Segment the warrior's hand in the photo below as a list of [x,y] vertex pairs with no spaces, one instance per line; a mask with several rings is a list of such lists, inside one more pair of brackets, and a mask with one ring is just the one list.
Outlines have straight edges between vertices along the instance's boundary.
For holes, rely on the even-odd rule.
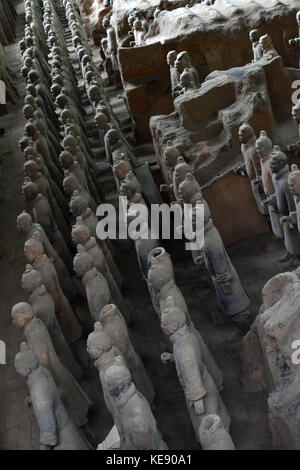
[[200,251],[197,255],[194,260],[194,263],[198,266],[204,266],[205,264],[205,259],[203,251]]
[[229,271],[221,274],[217,274],[216,277],[217,282],[220,286],[223,291],[224,295],[231,295],[232,293],[232,289],[231,285],[232,277],[230,272]]
[[201,399],[193,403],[194,409],[195,409],[195,413],[198,415],[202,415],[205,411],[203,399]]
[[25,404],[29,409],[32,405],[32,401],[31,396],[28,396],[28,398],[27,396],[25,400]]
[[293,47],[297,45],[297,40],[295,39],[290,39],[288,42],[289,45]]
[[171,353],[165,352],[161,354],[161,361],[165,364],[172,362],[174,362],[174,355]]
[[280,219],[280,223],[281,225],[285,223],[289,223],[291,222],[291,218],[288,216],[281,216]]
[[256,184],[260,184],[262,180],[261,176],[257,176],[254,180],[253,178],[253,183]]
[[270,200],[271,199],[267,198],[263,200],[262,199],[262,204],[263,206],[267,206],[270,201]]
[[291,213],[290,211],[290,220],[292,224],[292,225],[297,226],[297,213],[296,211],[292,211]]
[[170,185],[165,184],[161,184],[160,187],[160,192],[167,192],[171,191],[171,189]]

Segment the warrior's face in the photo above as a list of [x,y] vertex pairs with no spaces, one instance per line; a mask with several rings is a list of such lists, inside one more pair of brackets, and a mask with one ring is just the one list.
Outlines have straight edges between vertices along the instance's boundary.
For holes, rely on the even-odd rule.
[[239,132],[239,137],[240,141],[242,144],[246,144],[250,139],[253,135],[253,134],[248,127],[240,127]]
[[188,63],[188,62],[187,58],[185,54],[178,54],[178,55],[175,62],[175,66],[177,70],[180,74],[184,71],[185,67],[187,67]]
[[293,195],[300,195],[300,174],[298,171],[297,174],[292,174],[290,175],[288,183],[289,187],[290,190]]

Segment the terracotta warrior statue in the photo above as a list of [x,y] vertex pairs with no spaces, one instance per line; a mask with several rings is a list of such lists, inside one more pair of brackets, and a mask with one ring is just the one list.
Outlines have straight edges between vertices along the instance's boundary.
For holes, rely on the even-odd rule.
[[[143,223],[140,229],[139,235],[134,241],[135,249],[140,269],[143,279],[147,281],[148,271],[148,257],[150,252],[156,248],[158,248],[160,244],[158,236],[154,236],[153,232],[152,232],[147,223]],[[128,215],[128,219],[130,219],[130,209],[129,207]]]
[[120,305],[120,308],[125,307],[123,298],[119,288],[122,284],[119,278],[115,279],[110,270],[101,248],[97,243],[95,238],[91,236],[89,228],[84,224],[81,217],[76,217],[76,224],[72,228],[72,238],[73,242],[77,245],[82,245],[87,252],[92,256],[94,263],[95,268],[105,277],[109,286],[112,296],[117,304]]
[[128,173],[131,169],[132,168],[130,163],[127,158],[123,153],[119,153],[121,154],[116,155],[114,159],[113,167],[112,168],[114,177],[116,184],[117,189],[120,190],[120,188]]
[[[161,316],[166,307],[166,302],[170,296],[173,300],[175,305],[183,311],[186,316],[187,325],[194,331],[197,336],[204,359],[206,365],[217,386],[219,391],[222,387],[223,377],[204,341],[200,333],[195,328],[189,313],[188,307],[182,293],[175,283],[173,265],[169,255],[164,248],[160,247],[153,250],[149,253],[148,260],[149,269],[148,270],[148,286],[152,300],[153,306],[161,322]],[[169,344],[163,344],[166,349],[170,349]]]
[[64,263],[60,257],[55,249],[50,242],[42,226],[38,224],[33,223],[31,215],[24,210],[17,218],[17,226],[20,231],[24,232],[26,236],[26,240],[30,239],[36,231],[40,233],[40,241],[42,242],[44,251],[47,256],[51,259],[56,270],[59,281],[64,292],[68,299],[72,302],[75,298],[77,294],[76,290],[73,285],[71,277]]
[[292,152],[296,155],[294,156],[299,156],[300,154],[300,100],[298,100],[296,104],[292,107],[292,116],[296,124],[298,125],[299,139],[295,144],[288,145],[287,147],[288,151]]
[[58,186],[62,185],[61,184],[62,176],[58,166],[58,162],[56,156],[54,158],[54,151],[51,153],[46,137],[41,134],[30,120],[29,120],[25,127],[26,135],[32,140],[34,144],[35,150],[42,155],[45,162],[52,177],[55,181]]
[[74,270],[79,277],[82,278],[83,285],[85,286],[89,309],[92,317],[94,321],[99,320],[99,315],[103,307],[109,303],[111,303],[111,295],[107,281],[101,273],[95,268],[92,256],[79,244],[77,247],[77,253],[74,259]]
[[252,30],[251,30],[249,34],[249,38],[252,44],[253,57],[252,62],[256,62],[261,58],[263,54],[259,41],[260,37],[259,35],[259,31],[256,29]]
[[174,200],[174,195],[173,190],[171,186],[173,182],[173,175],[175,167],[177,163],[178,158],[180,157],[180,153],[177,148],[173,146],[171,141],[168,141],[163,153],[163,162],[165,169],[165,176],[167,180],[167,184],[163,184],[159,187],[161,192],[167,192],[171,202]]
[[43,246],[41,242],[39,232],[35,232],[32,238],[25,242],[24,249],[25,255],[28,261],[41,275],[44,284],[48,292],[55,304],[55,309],[58,319],[59,324],[67,341],[70,344],[78,340],[81,336],[81,327],[70,305],[61,288],[53,263],[44,252]]
[[262,130],[258,139],[257,139],[255,144],[256,152],[260,159],[261,167],[261,174],[260,178],[262,185],[266,198],[262,203],[267,205],[271,224],[272,230],[275,236],[281,239],[283,238],[283,234],[282,227],[280,221],[280,214],[276,204],[276,198],[273,197],[275,193],[272,177],[272,173],[270,165],[271,153],[272,153],[273,145],[271,139],[267,135],[266,131]]
[[39,166],[39,162],[35,160],[28,159],[24,165],[24,173],[31,181],[37,185],[41,194],[48,200],[57,223],[65,229],[66,225],[68,223],[69,213],[67,204],[65,199],[62,193],[58,187],[52,179],[49,180],[40,170]]
[[75,218],[81,216],[84,224],[89,228],[91,236],[94,237],[101,248],[105,257],[106,261],[113,276],[119,286],[122,285],[122,279],[118,269],[108,246],[107,245],[106,240],[103,240],[97,237],[97,228],[98,220],[95,214],[91,210],[88,205],[86,200],[77,192],[79,191],[74,191],[70,204],[70,208],[71,212]]
[[25,179],[24,183],[22,187],[22,191],[26,199],[29,203],[32,211],[35,222],[41,225],[44,229],[50,242],[52,243],[66,264],[67,266],[69,263],[70,254],[66,244],[70,239],[70,231],[66,229],[61,232],[58,228],[49,203],[47,199],[40,193],[37,184]]
[[275,191],[277,206],[281,215],[281,220],[283,229],[285,246],[289,253],[294,256],[300,256],[300,235],[297,229],[295,229],[296,220],[295,219],[296,207],[294,198],[289,186],[289,181],[290,171],[287,162],[287,156],[281,151],[279,146],[274,146],[270,162],[271,169],[273,174],[273,183]]
[[65,169],[64,174],[63,187],[66,194],[69,200],[70,201],[75,191],[83,198],[84,198],[87,204],[91,209],[94,213],[97,209],[97,205],[95,201],[87,190],[83,188],[78,179],[76,175],[71,171]]
[[107,161],[111,161],[111,159],[109,147],[107,140],[108,139],[104,137],[108,131],[113,128],[113,126],[106,114],[98,110],[96,114],[95,115],[95,121],[99,131],[100,139],[101,143],[104,144],[105,148],[106,159]]
[[300,171],[297,165],[292,163],[291,167],[291,171],[288,178],[288,182],[289,188],[294,198],[296,208],[296,212],[291,212],[290,216],[291,216],[293,223],[297,226],[299,234],[300,232],[300,204],[299,206],[300,198]]
[[142,13],[141,10],[137,9],[134,14],[135,19],[137,19],[141,21],[143,29],[146,35],[149,29],[149,25],[148,21]]
[[182,92],[184,93],[190,90],[194,90],[197,89],[197,88],[194,81],[192,76],[188,70],[186,69],[185,69],[180,76],[180,84]]
[[128,203],[137,203],[135,204],[141,203],[145,203],[142,197],[142,189],[141,185],[136,177],[132,171],[133,170],[129,170],[121,184],[120,189],[120,194],[127,197]]
[[105,370],[103,377],[104,381],[112,397],[116,398],[116,405],[120,413],[123,427],[124,437],[124,445],[121,446],[122,450],[167,450],[167,447],[162,438],[153,415],[149,404],[145,397],[137,390],[135,385],[132,380],[130,372],[125,365],[119,364],[113,364]]
[[23,342],[20,346],[20,350],[15,357],[15,367],[17,372],[26,379],[27,385],[31,396],[26,401],[27,405],[32,405],[33,409],[40,431],[40,450],[92,450],[91,446],[85,439],[74,423],[65,406],[61,398],[59,390],[49,370],[40,364],[39,358],[35,352],[29,348],[27,343]]
[[262,52],[262,59],[266,60],[270,60],[274,58],[275,57],[279,56],[278,52],[276,50],[273,45],[271,38],[268,34],[264,34],[266,35],[261,36],[259,40],[259,44],[261,48]]
[[75,218],[81,216],[84,222],[88,227],[92,235],[92,236],[96,237],[96,229],[98,222],[96,215],[92,211],[89,206],[86,198],[77,190],[75,190],[72,195],[70,202],[70,210],[72,214]]
[[241,151],[244,158],[245,165],[247,174],[250,180],[252,192],[256,202],[257,206],[259,212],[265,215],[267,211],[262,202],[265,197],[263,193],[260,184],[261,168],[259,158],[257,154],[255,145],[256,143],[256,137],[253,129],[248,123],[244,123],[239,129],[239,137],[241,144]]
[[107,368],[116,363],[120,363],[125,365],[125,360],[120,354],[119,350],[113,346],[109,337],[105,332],[100,322],[95,322],[94,327],[94,331],[88,336],[87,343],[87,350],[92,360],[94,360],[94,366],[99,372],[99,376],[103,392],[103,394],[106,406],[113,418],[115,424],[117,428],[121,443],[121,445],[124,444],[124,436],[122,419],[116,403],[116,398],[110,394],[106,383],[104,380],[104,374]]
[[29,297],[28,300],[32,307],[33,312],[36,317],[43,321],[50,335],[54,347],[57,354],[75,378],[78,380],[82,377],[83,371],[76,361],[56,319],[54,302],[48,293],[44,285],[40,273],[28,264],[22,276],[22,286],[24,290]]
[[120,132],[115,128],[110,128],[105,135],[107,140],[107,144],[109,148],[109,153],[108,157],[111,159],[107,162],[113,165],[116,156],[122,153],[124,154],[132,166],[136,167],[138,163],[133,151],[129,147],[129,146],[125,144],[124,139],[122,139]]
[[180,89],[180,83],[179,81],[180,75],[176,67],[175,68],[175,63],[177,56],[177,52],[174,50],[172,50],[168,52],[167,57],[167,64],[169,65],[170,71],[170,80],[171,82],[172,96],[174,100],[178,95],[178,93]]
[[118,47],[117,38],[115,30],[111,25],[110,19],[107,17],[105,17],[102,23],[103,27],[106,31],[107,37],[107,55],[110,59],[112,68],[113,78],[114,83],[118,82],[120,78],[119,73],[119,67],[117,55]]
[[182,156],[181,156],[177,158],[176,164],[174,168],[173,175],[173,180],[172,187],[174,194],[176,202],[181,203],[182,203],[182,200],[179,193],[179,187],[180,185],[184,180],[187,173],[192,173],[192,170],[190,166],[184,159]]
[[199,438],[199,427],[204,417],[210,414],[216,414],[220,416],[223,425],[228,429],[230,425],[230,418],[212,378],[209,374],[203,358],[198,339],[194,332],[187,326],[184,312],[177,308],[171,297],[167,299],[165,310],[162,312],[161,321],[161,325],[165,334],[169,337],[173,347],[173,353],[179,380],[184,391],[188,409],[194,429],[197,441]]
[[[300,11],[298,11],[296,15],[296,20],[299,30],[298,37],[294,38],[289,40],[289,45],[296,49],[300,50]],[[299,54],[299,69],[300,67],[300,52]]]
[[213,223],[209,207],[205,200],[202,197],[199,185],[197,190],[190,191],[190,187],[195,188],[198,186],[193,175],[190,173],[186,175],[185,181],[180,184],[180,194],[184,202],[195,205],[197,201],[204,203],[204,237],[203,254],[206,268],[210,275],[214,285],[219,304],[224,314],[230,317],[244,335],[249,329],[249,320],[250,314],[249,309],[250,301],[242,285],[238,275],[228,255],[219,232]]
[[88,97],[92,105],[94,113],[96,113],[97,107],[101,100],[102,100],[103,96],[101,89],[95,81],[96,80],[93,80],[88,87],[87,90]]
[[176,58],[175,65],[177,71],[179,75],[179,76],[185,71],[189,73],[191,77],[191,78],[195,84],[196,88],[199,88],[201,84],[197,70],[190,64],[190,59],[189,55],[186,50],[178,54]]
[[31,305],[25,302],[21,302],[14,305],[11,313],[14,324],[19,328],[24,329],[24,335],[29,347],[38,357],[41,365],[49,370],[58,388],[62,400],[74,422],[79,427],[84,426],[87,422],[87,416],[91,403],[77,382],[68,370],[62,363],[58,357],[53,346],[51,339],[46,327],[42,321],[34,316]]
[[[81,166],[78,161],[75,160],[71,152],[71,148],[67,147],[60,155],[60,162],[64,172],[67,170],[77,178],[79,183],[82,187],[84,189],[88,192],[90,192],[90,188],[87,180],[85,172]],[[93,208],[97,207],[97,204],[91,195],[90,198],[91,202],[92,200]]]
[[104,307],[100,313],[99,320],[101,323],[105,332],[109,337],[114,347],[119,350],[125,360],[126,364],[132,375],[133,380],[137,387],[150,403],[153,402],[155,394],[152,384],[145,367],[140,358],[135,350],[130,337],[130,334],[123,316],[118,309],[116,305],[112,304],[109,304]]
[[133,31],[135,42],[135,46],[142,46],[144,41],[145,32],[143,29],[142,21],[140,19],[136,19],[133,24]]

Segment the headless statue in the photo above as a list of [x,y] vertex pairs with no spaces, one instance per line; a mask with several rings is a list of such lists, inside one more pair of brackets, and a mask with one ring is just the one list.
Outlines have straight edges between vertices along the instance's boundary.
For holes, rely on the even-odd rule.
[[14,305],[12,309],[12,315],[13,323],[19,328],[24,329],[24,335],[29,347],[38,357],[41,365],[49,370],[59,390],[61,398],[75,423],[79,427],[84,426],[87,422],[87,416],[91,403],[72,375],[59,359],[56,353],[50,336],[44,323],[34,316],[31,305],[25,302],[21,302]]
[[207,415],[202,419],[199,431],[199,436],[201,445],[203,450],[235,450],[235,446],[229,433],[222,422],[220,417],[217,415]]
[[25,341],[20,346],[20,351],[15,358],[15,367],[17,372],[26,379],[27,384],[30,394],[30,404],[32,405],[35,416],[39,426],[40,434],[40,450],[92,450],[91,446],[85,439],[74,423],[64,404],[57,386],[49,370],[41,365],[38,357],[35,352],[30,349]]

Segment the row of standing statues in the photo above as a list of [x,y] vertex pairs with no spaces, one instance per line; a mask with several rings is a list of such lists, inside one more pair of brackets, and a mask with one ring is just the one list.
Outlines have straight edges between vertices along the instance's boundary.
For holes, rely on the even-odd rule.
[[[93,404],[80,384],[83,374],[82,366],[75,357],[70,346],[82,338],[83,328],[73,306],[77,296],[85,297],[94,326],[87,339],[87,350],[98,372],[105,403],[114,420],[117,438],[113,445],[122,449],[167,449],[152,411],[155,392],[147,371],[135,349],[128,325],[131,317],[130,307],[122,293],[123,282],[109,241],[98,239],[96,232],[98,222],[95,211],[105,198],[99,183],[99,172],[89,140],[85,122],[86,117],[74,65],[71,59],[62,17],[66,20],[84,88],[92,108],[99,141],[105,150],[106,160],[113,174],[117,190],[128,199],[129,205],[138,202],[145,204],[142,188],[135,175],[137,161],[131,144],[121,130],[120,123],[106,95],[101,72],[94,64],[92,52],[76,8],[71,0],[64,0],[63,4],[49,0],[26,0],[25,5],[25,37],[20,43],[23,64],[22,73],[26,82],[24,113],[27,122],[19,146],[25,158],[23,191],[25,209],[17,218],[18,227],[25,237],[24,252],[27,262],[21,283],[29,301],[16,303],[12,309],[13,323],[24,331],[24,340],[15,359],[16,370],[26,379],[30,395],[26,404],[32,407],[40,429],[41,449],[91,449],[93,445],[86,428]],[[162,360],[175,361],[179,379],[184,391],[196,437],[203,447],[234,447],[229,434],[230,419],[219,392],[222,388],[222,376],[201,335],[192,323],[184,297],[176,285],[171,258],[157,241],[137,239],[134,244],[142,275],[147,283],[155,311],[159,315],[162,331]],[[220,240],[225,259],[230,266],[230,261]],[[76,253],[72,261],[72,244],[76,246]],[[105,441],[99,448],[106,448]]]
[[[105,404],[114,421],[113,436],[99,445],[98,449],[113,448],[132,450],[168,449],[153,414],[155,392],[147,370],[136,350],[130,328],[132,313],[130,305],[124,295],[123,283],[113,245],[97,236],[97,209],[106,199],[100,183],[101,171],[97,165],[89,137],[94,130],[114,179],[115,187],[120,196],[126,196],[128,217],[134,217],[130,211],[134,204],[151,205],[136,174],[138,163],[132,142],[125,133],[108,97],[105,84],[121,87],[117,53],[118,47],[116,33],[107,17],[102,22],[108,36],[101,41],[101,67],[95,65],[93,53],[79,14],[72,0],[25,0],[25,37],[20,43],[23,65],[21,72],[25,80],[25,99],[23,111],[27,121],[19,147],[24,156],[24,211],[17,217],[17,224],[25,239],[24,252],[27,262],[21,283],[29,301],[17,303],[12,309],[13,323],[24,331],[24,339],[15,360],[15,368],[26,379],[30,395],[26,403],[32,407],[39,426],[41,449],[92,449],[94,445],[86,428],[93,404],[80,384],[84,373],[70,346],[80,340],[84,334],[83,327],[73,304],[79,296],[87,301],[91,326],[87,340],[87,351],[98,373]],[[161,326],[161,360],[164,365],[174,361],[196,438],[204,449],[235,449],[230,434],[230,418],[222,399],[223,377],[201,334],[193,324],[186,301],[176,282],[172,259],[158,239],[151,238],[151,231],[146,223],[140,235],[133,243],[142,276],[147,284],[153,307]],[[200,202],[204,207],[204,246],[193,254],[194,264],[204,264],[211,279],[221,311],[234,322],[238,331],[231,348],[239,343],[251,324],[250,301],[226,250],[200,186],[190,166],[169,141],[164,150],[164,162],[170,183],[160,189],[167,192],[171,204],[191,204],[194,212]],[[246,170],[259,212],[269,216],[272,230],[275,236],[284,240],[287,252],[294,256],[300,256],[299,171],[294,165],[290,173],[285,154],[273,144],[264,130],[257,139],[250,125],[245,123],[239,130]],[[200,86],[198,73],[191,64],[187,52],[169,51],[168,56],[173,97]],[[276,52],[269,37],[259,37],[253,30],[250,34],[255,61]],[[137,10],[127,19],[133,30],[136,46],[141,43],[149,25]],[[93,129],[88,128],[82,94],[87,96],[93,117]],[[299,124],[299,115],[297,104],[293,109],[293,115]]]

